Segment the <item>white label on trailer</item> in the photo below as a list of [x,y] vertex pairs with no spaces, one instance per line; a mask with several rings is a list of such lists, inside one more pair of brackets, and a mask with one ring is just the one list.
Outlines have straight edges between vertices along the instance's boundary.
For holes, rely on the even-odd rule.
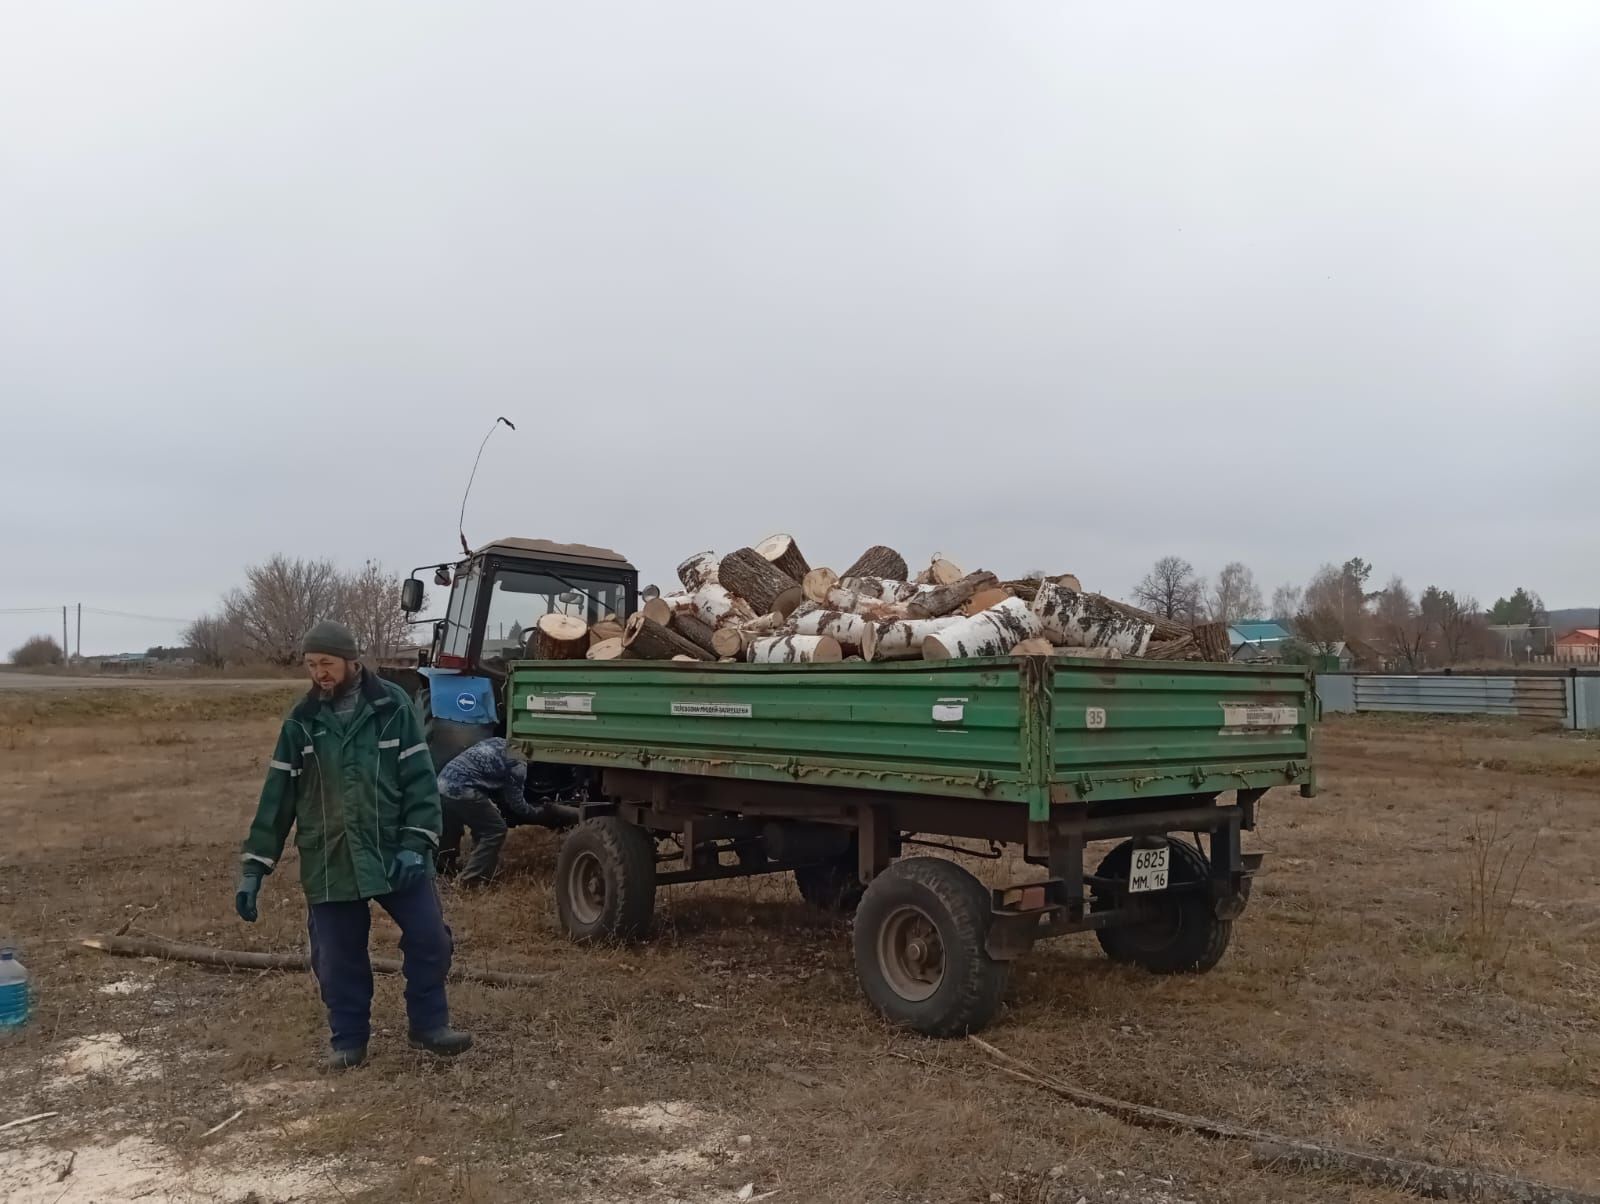
[[964,708],[967,698],[940,698],[932,706],[932,720],[937,723],[959,723],[964,721]]
[[1232,704],[1222,703],[1223,725],[1220,734],[1239,734],[1264,732],[1285,733],[1293,730],[1300,723],[1300,712],[1298,707],[1277,707],[1246,704]]
[[1168,882],[1170,847],[1165,846],[1158,849],[1134,848],[1132,857],[1129,884],[1130,893],[1166,890]]
[[527,708],[530,712],[579,718],[592,719],[593,696],[586,694],[554,695],[546,696],[530,695],[527,700]]
[[1107,725],[1107,714],[1104,708],[1098,707],[1087,707],[1085,711],[1085,725],[1087,729],[1094,730],[1104,729]]
[[752,704],[746,704],[703,702],[673,702],[670,706],[670,713],[674,716],[719,718],[752,718]]

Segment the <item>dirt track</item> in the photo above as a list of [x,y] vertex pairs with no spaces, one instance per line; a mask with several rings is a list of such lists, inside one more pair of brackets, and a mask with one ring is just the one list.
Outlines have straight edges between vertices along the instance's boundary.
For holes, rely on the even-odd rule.
[[[231,877],[280,711],[299,686],[282,690],[81,692],[0,699],[0,937],[14,935],[39,978],[39,1019],[0,1053],[0,1121],[54,1109],[61,1116],[0,1135],[0,1178],[39,1204],[165,1200],[414,1202],[643,1201],[732,1202],[747,1183],[776,1203],[1253,1204],[1291,1200],[1397,1204],[1412,1197],[1261,1169],[1236,1147],[1130,1128],[998,1076],[962,1042],[933,1042],[886,1031],[863,1005],[853,977],[848,925],[806,907],[782,877],[663,890],[652,939],[633,948],[578,949],[560,938],[550,912],[556,837],[516,829],[494,890],[445,897],[463,964],[554,973],[558,989],[455,988],[451,1005],[480,1046],[444,1068],[406,1051],[399,982],[379,980],[373,1063],[339,1079],[316,1074],[322,1010],[305,974],[217,974],[192,966],[111,959],[75,950],[70,938],[123,924],[202,944],[290,951],[304,946],[304,913],[292,862],[267,881],[256,926],[232,917]],[[1269,796],[1250,847],[1267,853],[1267,865],[1222,965],[1205,977],[1156,978],[1108,963],[1089,937],[1050,942],[1020,964],[991,1041],[1059,1077],[1122,1098],[1359,1147],[1490,1166],[1594,1190],[1600,1168],[1600,741],[1501,724],[1368,717],[1325,725],[1322,797]],[[1474,888],[1475,851],[1532,860],[1512,891]],[[380,914],[373,945],[389,955],[397,934]],[[205,1131],[244,1109],[218,1136]]]

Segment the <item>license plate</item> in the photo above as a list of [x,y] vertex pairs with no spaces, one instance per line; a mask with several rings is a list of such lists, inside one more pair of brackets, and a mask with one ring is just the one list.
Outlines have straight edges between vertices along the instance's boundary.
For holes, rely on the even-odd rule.
[[1134,848],[1129,881],[1129,893],[1147,892],[1167,889],[1168,881],[1169,859],[1170,849],[1167,845],[1159,848]]

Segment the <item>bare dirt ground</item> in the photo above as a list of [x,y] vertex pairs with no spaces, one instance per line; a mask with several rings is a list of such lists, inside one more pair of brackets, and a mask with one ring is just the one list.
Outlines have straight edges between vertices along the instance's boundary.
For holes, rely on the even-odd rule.
[[[299,950],[304,916],[292,865],[267,881],[260,924],[245,927],[231,915],[233,850],[248,821],[279,713],[292,690],[30,692],[0,699],[0,935],[15,938],[38,981],[36,1022],[0,1046],[0,1122],[49,1110],[60,1116],[0,1133],[0,1195],[19,1204],[115,1204],[122,1201],[738,1201],[972,1201],[1005,1204],[1303,1200],[1400,1201],[1400,1194],[1254,1167],[1240,1147],[1133,1129],[998,1075],[966,1042],[932,1042],[887,1031],[863,1005],[852,978],[847,925],[803,906],[786,880],[770,878],[663,891],[655,939],[636,948],[578,950],[558,936],[550,896],[556,837],[514,830],[501,885],[487,894],[445,898],[463,964],[552,973],[547,989],[452,988],[456,1019],[479,1034],[477,1049],[445,1066],[406,1050],[399,982],[379,978],[373,1062],[340,1078],[318,1073],[323,1015],[304,974],[224,974],[186,965],[114,959],[76,949],[75,938],[122,925],[219,946]],[[987,1037],[1059,1077],[1114,1096],[1306,1137],[1508,1170],[1595,1191],[1600,1176],[1600,741],[1504,724],[1365,717],[1324,726],[1322,796],[1270,795],[1251,845],[1269,858],[1227,958],[1209,976],[1160,979],[1109,964],[1089,937],[1045,944],[1019,967],[1006,1009]],[[380,915],[374,945],[391,953],[396,933]]]

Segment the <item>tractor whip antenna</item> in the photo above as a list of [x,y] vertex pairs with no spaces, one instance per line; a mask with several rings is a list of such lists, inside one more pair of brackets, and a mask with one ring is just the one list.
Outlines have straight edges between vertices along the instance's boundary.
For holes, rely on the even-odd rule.
[[481,443],[463,496],[458,523],[458,534],[464,554],[470,556],[471,550],[464,533],[464,514],[466,505],[484,448],[499,425],[503,424],[514,431],[517,427],[508,419],[500,415],[493,423]]

